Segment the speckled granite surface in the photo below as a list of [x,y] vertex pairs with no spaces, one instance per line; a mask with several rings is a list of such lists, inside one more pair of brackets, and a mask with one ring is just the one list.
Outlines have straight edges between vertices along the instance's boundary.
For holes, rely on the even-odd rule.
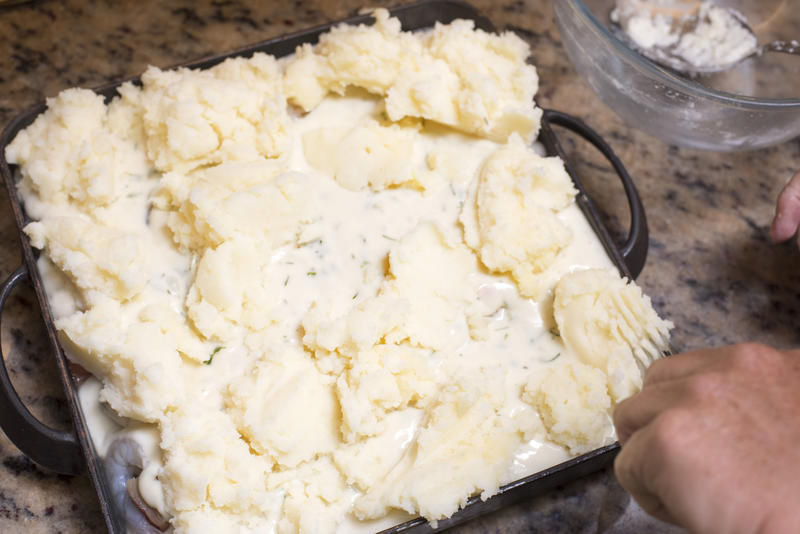
[[[674,347],[685,349],[749,340],[762,341],[781,348],[799,346],[800,256],[795,245],[772,246],[766,237],[775,197],[793,171],[800,168],[800,141],[748,154],[723,155],[672,148],[626,126],[602,105],[575,73],[564,54],[548,0],[474,0],[474,4],[500,28],[510,27],[531,43],[542,81],[540,104],[576,114],[608,139],[636,180],[646,208],[651,231],[651,248],[647,266],[639,280],[661,311],[675,322]],[[62,89],[76,85],[93,86],[142,72],[147,64],[166,66],[243,46],[290,31],[351,15],[364,1],[254,2],[239,0],[163,2],[146,0],[124,2],[51,0],[0,8],[0,124],[5,125],[14,115]],[[452,530],[463,533],[496,532],[599,533],[680,532],[643,515],[608,472],[601,472],[549,493]],[[89,479],[54,475],[33,465],[4,436],[0,434],[0,532],[103,532],[104,526]],[[54,426],[65,428],[69,417],[35,311],[32,292],[22,288],[13,295],[3,315],[2,346],[15,384],[36,415]],[[611,228],[624,229],[626,217],[620,189],[599,158],[580,141],[570,138],[564,142],[594,197],[606,211]],[[0,197],[0,276],[7,276],[19,264],[18,239],[4,190]]]

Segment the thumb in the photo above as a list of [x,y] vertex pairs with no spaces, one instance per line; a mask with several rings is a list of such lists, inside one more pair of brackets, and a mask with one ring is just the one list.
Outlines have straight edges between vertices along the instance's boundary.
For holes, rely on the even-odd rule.
[[800,172],[797,172],[783,189],[778,198],[777,202],[775,215],[770,228],[770,235],[774,242],[782,242],[791,238],[796,232],[800,223]]

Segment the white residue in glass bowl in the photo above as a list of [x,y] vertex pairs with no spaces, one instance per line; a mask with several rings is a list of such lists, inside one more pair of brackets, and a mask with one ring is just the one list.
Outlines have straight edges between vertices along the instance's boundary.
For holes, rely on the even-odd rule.
[[709,1],[675,0],[619,0],[610,17],[622,30],[635,47],[645,55],[658,62],[682,71],[699,72],[712,72],[722,70],[755,53],[758,49],[758,44],[743,15],[734,9],[718,6]]

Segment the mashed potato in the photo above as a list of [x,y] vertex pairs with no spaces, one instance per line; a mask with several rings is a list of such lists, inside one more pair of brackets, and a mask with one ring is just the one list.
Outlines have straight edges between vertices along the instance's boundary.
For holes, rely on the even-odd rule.
[[140,86],[125,83],[110,103],[88,90],[71,89],[48,101],[48,109],[7,147],[6,156],[20,171],[19,188],[32,221],[24,230],[42,252],[41,264],[63,346],[101,381],[99,399],[117,414],[112,432],[91,423],[99,452],[124,435],[151,436],[139,487],[144,500],[168,518],[173,532],[373,532],[415,514],[434,521],[451,516],[475,494],[488,499],[503,484],[614,440],[609,414],[615,403],[641,386],[641,367],[664,350],[669,329],[637,287],[621,279],[574,202],[576,192],[559,159],[541,157],[529,144],[538,131],[540,112],[532,102],[539,83],[526,46],[515,34],[488,35],[462,20],[411,35],[384,10],[377,10],[375,26],[340,26],[281,61],[263,54],[228,60],[206,71],[147,69]]
[[475,29],[472,21],[458,20],[448,25],[437,24],[431,32],[415,35],[401,31],[400,22],[383,10],[376,10],[374,26],[339,26],[322,36],[317,46],[304,45],[298,49],[296,57],[287,64],[285,87],[289,101],[309,112],[330,92],[342,94],[348,86],[356,86],[385,97],[385,109],[392,122],[409,116],[430,119],[463,131],[502,141],[515,132],[531,142],[538,132],[541,110],[532,105],[532,99],[538,89],[538,78],[535,68],[525,62],[530,53],[528,46],[513,33],[491,34]]

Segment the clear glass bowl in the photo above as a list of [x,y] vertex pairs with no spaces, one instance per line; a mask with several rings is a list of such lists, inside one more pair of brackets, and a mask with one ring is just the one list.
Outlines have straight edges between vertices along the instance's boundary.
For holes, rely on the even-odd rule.
[[[721,151],[750,150],[778,144],[800,135],[800,57],[777,53],[768,53],[748,59],[725,73],[691,79],[659,66],[628,47],[609,30],[609,13],[615,4],[615,0],[555,0],[554,7],[564,46],[576,68],[602,100],[629,124],[671,144],[698,149]],[[780,39],[800,39],[800,0],[718,0],[714,3],[739,9],[747,18],[761,44]]]

